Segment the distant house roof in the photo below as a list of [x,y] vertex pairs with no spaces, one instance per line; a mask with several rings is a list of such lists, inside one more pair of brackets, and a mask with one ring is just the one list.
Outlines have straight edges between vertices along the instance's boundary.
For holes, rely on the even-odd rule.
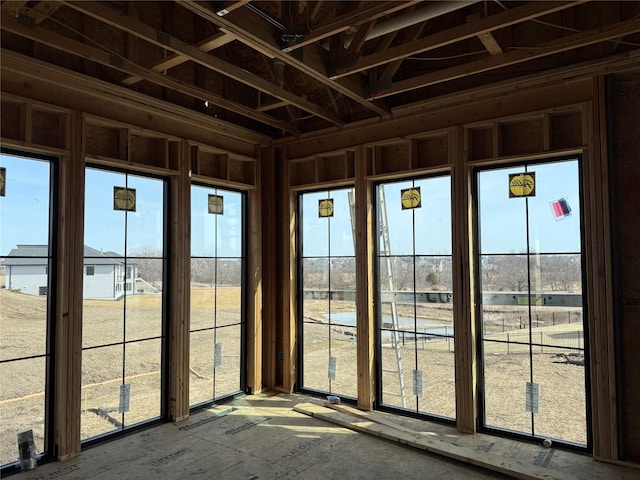
[[[48,245],[18,244],[16,249],[12,249],[4,260],[5,266],[24,265],[46,265],[49,252]],[[102,252],[91,247],[85,245],[84,250],[85,264],[96,265],[124,264],[124,258],[120,255],[114,252]],[[129,260],[126,262],[132,265],[137,262]]]

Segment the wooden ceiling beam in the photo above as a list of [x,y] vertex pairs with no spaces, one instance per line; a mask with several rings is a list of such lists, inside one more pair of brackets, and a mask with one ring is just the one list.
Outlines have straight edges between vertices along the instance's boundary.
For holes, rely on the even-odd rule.
[[457,66],[414,77],[403,81],[395,82],[389,87],[371,92],[374,98],[383,97],[473,75],[484,72],[517,64],[555,54],[629,35],[640,31],[640,17],[564,37],[527,48],[510,51],[500,55],[496,55],[472,62],[468,62]]
[[351,13],[342,15],[338,21],[332,21],[324,25],[314,26],[313,31],[305,35],[302,39],[287,45],[282,51],[289,52],[309,44],[314,43],[334,35],[344,32],[382,17],[396,12],[419,3],[420,0],[411,0],[400,2],[396,1],[384,2],[375,2],[373,4],[357,10]]
[[350,43],[345,53],[347,56],[356,53],[360,51],[367,39],[367,36],[372,29],[376,22],[375,20],[372,20],[362,25],[361,24]]
[[[477,36],[477,37],[481,42],[488,52],[492,55],[496,55],[504,53],[503,49],[496,40],[491,32],[485,32]],[[466,17],[467,23],[477,20],[481,19],[482,17],[480,13],[475,13]]]
[[216,13],[218,16],[222,16],[226,15],[239,8],[247,4],[251,0],[240,0],[236,1],[223,2],[216,9]]
[[[213,50],[234,40],[235,38],[229,34],[220,32],[195,44],[195,47],[204,52],[208,52]],[[155,63],[150,67],[153,71],[160,72],[164,71],[189,61],[188,58],[178,54],[172,54],[172,55]],[[128,85],[132,85],[142,80],[140,77],[131,76],[124,79],[121,83]]]
[[[335,125],[342,125],[341,119],[332,112],[279,87],[271,82],[241,68],[206,53],[191,45],[124,14],[123,12],[96,2],[70,2],[64,1],[65,5],[114,27],[136,36],[153,44],[172,51],[208,68],[277,98],[287,101],[301,109],[326,120]],[[212,15],[221,20],[231,15],[219,17],[210,10]]]
[[86,59],[118,70],[125,73],[138,76],[145,80],[180,92],[202,101],[206,101],[249,118],[293,134],[297,133],[296,129],[286,122],[264,114],[203,89],[191,85],[142,67],[124,58],[39,27],[29,27],[22,24],[15,18],[3,16],[1,20],[2,29],[15,34]]
[[473,21],[461,26],[454,27],[438,33],[421,38],[412,42],[407,42],[378,53],[362,57],[355,65],[337,69],[333,78],[338,79],[413,55],[432,50],[487,33],[509,26],[572,7],[585,1],[585,0],[577,1],[551,2],[529,2],[524,5]]
[[[285,84],[284,77],[284,64],[281,62],[282,71],[281,69],[282,78],[278,78],[274,64],[267,57],[261,56],[266,69],[270,74],[272,78],[275,82],[282,82],[282,84]],[[283,108],[284,106],[286,109],[292,124],[294,124],[298,129],[298,123],[296,117],[296,111],[294,107],[288,102],[284,102]]]
[[[273,140],[270,136],[230,122],[117,85],[2,48],[0,48],[0,59],[3,75],[3,88],[7,84],[6,92],[23,96],[33,94],[32,98],[49,104],[55,95],[57,106],[128,124],[136,123],[140,127],[174,136],[188,138],[214,145],[218,148],[246,156],[254,155],[256,144],[268,144]],[[211,130],[220,133],[211,137]]]
[[346,97],[364,106],[379,115],[388,115],[388,109],[382,108],[364,98],[364,80],[359,81],[353,78],[335,81],[328,78],[326,66],[328,59],[328,52],[319,45],[315,44],[309,45],[303,49],[302,58],[283,52],[277,36],[279,32],[275,32],[271,24],[253,12],[247,12],[243,8],[223,17],[218,17],[206,4],[193,0],[184,0],[179,3],[186,8],[217,25],[222,31],[233,33],[239,40],[255,50],[272,58],[277,58],[323,84],[341,93]]
[[[391,80],[401,65],[404,59],[399,59],[387,64],[381,76],[381,81]],[[407,31],[406,41],[413,41],[420,37],[427,23],[428,22],[423,22],[423,23],[412,26],[408,32]]]
[[265,112],[271,110],[288,106],[291,105],[287,102],[283,101],[262,105],[257,107],[257,111],[261,112]]

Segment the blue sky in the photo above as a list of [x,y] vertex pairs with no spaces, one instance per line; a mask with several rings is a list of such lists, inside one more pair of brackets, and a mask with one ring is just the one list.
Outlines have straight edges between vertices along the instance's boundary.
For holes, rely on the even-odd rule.
[[[543,253],[580,253],[580,216],[579,193],[578,162],[573,160],[530,166],[528,170],[534,172],[536,177],[536,194],[528,200],[530,250]],[[521,167],[482,171],[479,176],[479,208],[481,253],[518,253],[526,251],[526,201],[522,198],[508,198],[508,179],[510,173],[520,173],[525,170]],[[572,210],[570,216],[557,220],[550,204],[562,198],[566,199]]]
[[[192,234],[191,239],[191,256],[224,257],[240,257],[242,253],[242,193],[214,188],[194,185],[191,190],[191,210],[192,214],[191,223]],[[223,215],[208,213],[208,195],[223,196]]]
[[[450,255],[452,242],[451,183],[448,175],[413,180],[388,182],[383,185],[387,211],[391,253],[396,255],[419,255]],[[529,167],[529,171],[536,171],[536,195],[528,200],[530,251],[549,253],[576,253],[580,251],[580,220],[578,164],[574,159]],[[482,253],[526,253],[526,201],[522,198],[509,198],[509,174],[525,172],[523,166],[482,171],[479,175],[479,192],[480,236]],[[353,241],[348,199],[349,187],[334,190],[303,193],[302,201],[303,256],[308,257],[327,256],[329,244],[331,256],[353,255]],[[401,206],[401,190],[420,187],[421,208],[403,210]],[[573,209],[570,216],[560,219],[555,218],[551,204],[563,197]],[[334,216],[326,218],[318,217],[318,200],[334,198]]]
[[[128,255],[143,247],[158,251],[162,250],[163,234],[163,182],[159,179],[89,168],[86,172],[85,211],[85,244],[98,250],[123,254],[125,250],[125,224],[127,232],[127,248]],[[22,158],[2,154],[0,158],[0,165],[7,170],[6,197],[0,197],[0,255],[6,255],[19,244],[47,244],[49,236],[49,189],[50,167],[47,161]],[[241,211],[242,193],[206,187],[194,186],[192,190],[192,255],[239,257],[242,251],[242,222]],[[136,212],[126,212],[113,210],[113,186],[134,188],[136,192]],[[207,214],[208,194],[221,195],[224,199],[224,215]]]
[[5,196],[0,198],[0,255],[6,255],[19,244],[48,244],[49,230],[49,163],[45,161],[31,160],[26,160],[6,155],[0,155],[0,166],[6,168],[6,177]]
[[[142,247],[162,250],[163,211],[162,202],[163,182],[157,179],[93,169],[87,169],[86,180],[85,244],[100,250],[124,253],[125,214],[127,229],[127,250],[129,254]],[[390,182],[384,186],[392,254],[412,254],[414,243],[411,225],[415,224],[415,254],[451,255],[451,187],[448,175],[410,181]],[[528,169],[536,172],[536,196],[529,198],[530,246],[533,251],[564,253],[580,251],[580,221],[577,161],[565,161],[533,166]],[[5,255],[19,243],[44,244],[48,243],[49,175],[49,162],[1,155],[0,166],[7,168],[6,197],[0,197],[0,255]],[[508,199],[508,174],[523,172],[522,167],[482,171],[479,176],[480,237],[482,253],[518,253],[526,250],[525,199]],[[195,185],[192,189],[192,256],[237,257],[241,255],[242,242],[241,193]],[[329,243],[332,256],[353,255],[353,240],[348,200],[350,188],[306,193],[303,197],[303,217],[304,253],[306,257],[327,255]],[[137,212],[113,211],[113,186],[126,186],[137,189]],[[410,210],[401,210],[401,189],[418,186],[421,190],[422,208]],[[564,197],[572,208],[571,216],[558,220],[553,214],[550,203]],[[207,214],[207,202],[209,193],[224,196],[224,215]],[[329,197],[334,199],[334,217],[318,218],[318,201]],[[328,226],[331,230],[330,242],[327,237]]]

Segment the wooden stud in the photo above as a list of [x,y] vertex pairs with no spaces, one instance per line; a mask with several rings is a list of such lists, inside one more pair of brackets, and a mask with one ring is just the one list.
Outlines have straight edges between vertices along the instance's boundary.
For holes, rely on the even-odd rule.
[[191,200],[190,165],[188,161],[190,150],[188,142],[184,139],[181,148],[180,174],[171,178],[171,205],[170,234],[172,247],[170,252],[171,286],[169,293],[170,306],[168,339],[169,351],[169,370],[168,416],[171,420],[177,422],[188,418],[190,405],[189,400],[190,332],[190,307],[191,221]]
[[375,295],[374,291],[373,264],[375,239],[374,232],[374,222],[372,184],[367,178],[366,149],[362,146],[355,151],[355,167],[356,181],[355,185],[356,203],[356,243],[356,272],[357,284],[356,288],[357,324],[357,402],[358,408],[365,410],[372,410],[375,399],[375,378],[374,313],[373,308]]
[[296,193],[290,190],[289,168],[284,168],[282,178],[284,188],[281,189],[283,213],[283,221],[281,227],[283,237],[282,241],[283,277],[281,301],[282,301],[282,328],[281,351],[277,353],[282,359],[283,364],[282,379],[282,386],[285,392],[290,392],[294,390],[297,378],[297,319],[296,296],[296,285],[297,279],[296,270],[297,254],[296,250],[297,226]]
[[249,191],[247,195],[247,233],[247,252],[246,263],[247,267],[246,284],[246,317],[247,347],[246,351],[247,369],[247,391],[254,394],[261,393],[263,382],[263,352],[268,350],[263,348],[263,265],[262,260],[263,245],[262,214],[263,208],[261,182],[261,162],[258,162],[256,176],[258,180],[258,188]]
[[[277,302],[280,297],[279,292],[276,287],[279,283],[277,274],[276,255],[272,254],[267,254],[262,257],[262,291],[263,295],[262,316],[263,327],[262,366],[262,379],[264,388],[274,388],[277,384],[278,355],[279,351],[277,342],[276,323],[281,320],[277,317]],[[260,152],[260,165],[259,172],[260,176],[261,208],[261,243],[263,252],[274,252],[278,251],[277,242],[277,221],[278,217],[276,208],[278,204],[276,182],[277,175],[275,151],[272,147],[263,147]]]
[[26,103],[20,106],[20,116],[19,123],[20,139],[27,143],[32,143],[32,112],[30,103]]
[[455,370],[456,412],[456,424],[459,431],[473,433],[476,427],[477,404],[476,391],[476,317],[473,284],[474,269],[473,232],[472,226],[473,214],[471,193],[473,170],[465,164],[462,152],[462,127],[449,129],[449,156],[452,167],[452,186],[453,254],[452,258],[454,274],[453,278],[454,340],[454,350],[456,354]]
[[590,118],[590,149],[583,159],[585,170],[584,178],[585,210],[590,213],[584,216],[587,239],[585,243],[587,284],[586,288],[589,315],[588,322],[590,349],[590,368],[593,439],[593,453],[595,458],[606,460],[618,460],[618,450],[615,357],[613,299],[611,260],[610,216],[608,183],[601,180],[608,178],[606,120],[606,109],[603,77],[597,77],[593,84],[593,106]]
[[[58,246],[57,251],[58,263],[56,283],[58,287],[56,294],[57,302],[55,340],[56,351],[55,360],[55,378],[59,380],[54,384],[54,435],[58,460],[64,460],[80,453],[81,432],[80,427],[82,371],[81,366],[82,338],[82,304],[83,294],[82,287],[84,252],[84,202],[76,200],[84,197],[83,123],[80,113],[73,113],[72,118],[72,136],[71,155],[60,159],[58,217]],[[67,193],[74,192],[74,196]]]

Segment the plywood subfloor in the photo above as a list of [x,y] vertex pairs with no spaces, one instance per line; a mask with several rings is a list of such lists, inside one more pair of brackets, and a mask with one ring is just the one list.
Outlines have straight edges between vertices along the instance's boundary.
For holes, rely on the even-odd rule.
[[[12,478],[16,480],[33,479],[106,480],[117,479],[210,479],[267,480],[306,479],[310,480],[399,478],[408,479],[505,479],[511,477],[363,433],[293,411],[296,404],[311,403],[322,404],[321,400],[299,395],[281,395],[237,398],[230,403],[202,410],[180,424],[166,424],[128,435],[86,450],[78,457],[62,462],[43,465],[34,470],[17,474]],[[551,449],[478,435],[461,435],[452,428],[376,413],[382,421],[395,422],[407,429],[433,432],[431,436],[439,441],[463,444],[464,448],[490,452],[494,457],[502,455],[522,463],[529,462],[549,471],[549,478],[558,468],[570,474],[575,467],[567,463],[566,454]],[[594,473],[590,478],[600,478],[629,480],[640,478],[640,471],[596,463],[587,456],[571,454]],[[608,476],[599,476],[601,468]]]

